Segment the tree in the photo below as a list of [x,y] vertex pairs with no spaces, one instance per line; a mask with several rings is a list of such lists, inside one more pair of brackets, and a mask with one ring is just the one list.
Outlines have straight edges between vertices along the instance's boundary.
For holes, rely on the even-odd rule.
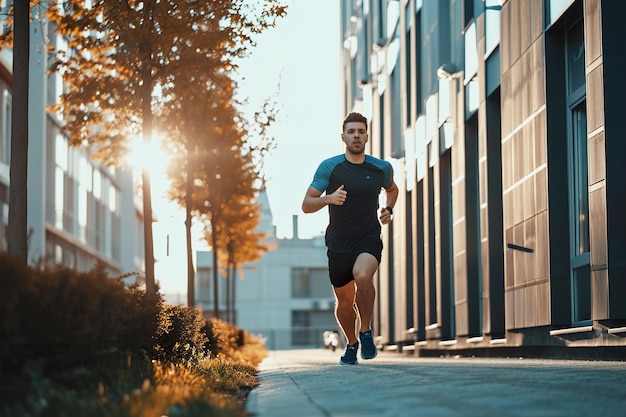
[[205,238],[211,245],[213,251],[214,279],[214,314],[219,314],[219,308],[217,271],[222,268],[227,270],[228,264],[219,261],[225,258],[220,253],[227,253],[228,249],[234,251],[238,242],[237,235],[241,236],[250,229],[241,229],[246,226],[245,219],[252,216],[259,209],[251,204],[255,193],[254,184],[257,178],[256,174],[246,162],[251,160],[249,153],[238,160],[244,162],[240,165],[233,164],[230,168],[235,175],[224,178],[221,174],[212,181],[212,175],[205,177],[211,182],[207,188],[208,192],[206,199],[207,203],[201,213],[201,218],[205,226]]
[[[249,171],[245,170],[244,161],[245,155],[242,154],[244,132],[240,130],[239,114],[234,106],[232,80],[225,75],[216,82],[211,83],[206,90],[202,90],[197,93],[196,105],[187,107],[175,106],[170,110],[169,120],[174,120],[173,114],[184,117],[184,121],[178,124],[180,134],[177,141],[169,141],[173,145],[177,144],[177,149],[170,149],[175,156],[168,171],[171,181],[170,198],[186,208],[186,223],[188,240],[190,238],[191,216],[198,218],[211,225],[211,230],[221,230],[221,219],[234,195],[252,194],[252,178]],[[217,267],[218,242],[216,233],[210,241],[213,251],[214,263]],[[215,316],[219,317],[217,293],[215,291]],[[214,267],[214,283],[217,284],[217,272]]]
[[224,241],[220,246],[224,248],[221,258],[220,265],[226,267],[227,287],[227,321],[236,324],[236,317],[234,313],[236,301],[236,279],[239,274],[238,268],[245,263],[257,262],[270,248],[269,244],[263,243],[266,234],[255,232],[260,222],[260,209],[258,204],[255,200],[251,201],[245,198],[235,200],[227,209],[224,221],[227,232],[221,237]]
[[[263,152],[272,147],[267,142],[273,142],[273,138],[268,139],[267,128],[276,118],[275,106],[267,104],[256,114],[254,124],[244,120],[236,108],[237,103],[234,99],[236,83],[226,74],[222,74],[210,82],[197,83],[205,89],[196,89],[193,94],[179,95],[166,107],[162,129],[171,136],[169,141],[170,153],[174,156],[168,172],[171,179],[170,198],[186,208],[186,229],[188,241],[188,263],[191,263],[190,234],[191,218],[196,218],[205,225],[205,240],[210,244],[213,253],[214,315],[219,318],[219,297],[218,292],[219,270],[228,272],[229,262],[225,257],[229,252],[236,265],[240,262],[257,260],[261,255],[241,257],[246,249],[253,248],[260,253],[267,249],[259,243],[263,236],[252,232],[258,224],[259,208],[254,202],[261,179],[261,162]],[[188,276],[189,294],[194,289],[191,272]],[[188,295],[188,304],[193,305],[193,298]],[[187,106],[180,104],[179,100],[187,101]],[[261,133],[265,134],[263,138],[257,137]]]
[[[168,103],[161,118],[161,130],[169,136],[168,144],[172,159],[168,172],[172,182],[169,195],[172,201],[177,201],[181,207],[185,208],[186,218],[185,222],[187,247],[188,283],[188,306],[195,305],[195,286],[191,230],[193,217],[204,210],[206,181],[200,181],[205,164],[218,164],[223,165],[224,161],[220,158],[213,156],[223,154],[226,148],[236,149],[240,144],[240,136],[237,131],[237,115],[233,105],[233,80],[225,74],[217,74],[208,80],[205,74],[197,77],[204,82],[195,79],[196,89],[190,85],[187,94],[178,95]],[[226,171],[213,175],[229,175]]]
[[[276,105],[268,99],[263,106],[262,110],[255,113],[253,124],[242,118],[239,123],[232,125],[231,131],[220,131],[229,135],[234,142],[225,141],[224,149],[226,158],[220,158],[218,165],[204,164],[204,176],[199,176],[206,183],[202,189],[207,193],[199,199],[204,202],[199,211],[201,220],[205,226],[205,240],[210,243],[213,251],[213,267],[214,314],[219,316],[218,283],[218,269],[224,269],[228,278],[229,262],[223,263],[224,257],[221,253],[232,251],[232,257],[236,262],[255,261],[268,249],[258,242],[265,237],[252,232],[258,224],[260,215],[258,207],[254,202],[263,181],[262,163],[264,154],[273,148],[275,142],[268,129],[276,119]],[[214,171],[220,165],[227,170],[228,175]],[[259,249],[251,256],[250,248]],[[252,219],[253,223],[246,222],[246,219]],[[230,160],[230,164],[222,164]]]
[[[236,324],[235,308],[236,300],[236,280],[239,266],[257,261],[271,248],[269,244],[261,242],[267,237],[261,233],[254,232],[260,223],[260,209],[256,199],[259,193],[264,191],[265,180],[263,170],[264,156],[275,148],[275,138],[271,135],[269,130],[272,124],[276,121],[278,113],[277,103],[268,97],[260,110],[254,113],[254,123],[247,123],[241,128],[247,132],[246,151],[248,172],[253,178],[249,184],[261,184],[260,189],[253,185],[253,195],[233,196],[223,218],[224,226],[228,231],[218,239],[221,243],[216,248],[215,253],[223,247],[219,265],[226,270],[225,275],[227,279],[227,298],[226,302],[227,314],[232,314],[231,323]],[[214,231],[210,228],[205,228],[207,242],[218,230]],[[214,280],[216,288],[218,280]]]
[[[71,145],[88,147],[94,157],[100,159],[105,163],[116,164],[126,151],[132,138],[141,134],[145,143],[152,141],[153,113],[163,106],[163,94],[169,97],[178,95],[197,73],[214,74],[233,68],[233,58],[242,54],[254,34],[273,24],[276,17],[284,14],[287,7],[279,5],[277,0],[265,0],[262,6],[246,4],[245,0],[178,1],[174,0],[95,0],[91,2],[80,0],[56,0],[49,9],[49,18],[57,24],[59,33],[65,37],[72,52],[59,50],[53,70],[61,72],[67,89],[61,97],[61,105],[54,109],[65,116],[64,132],[69,136]],[[149,292],[155,291],[152,231],[152,211],[148,170],[143,169],[143,193],[146,287]]]

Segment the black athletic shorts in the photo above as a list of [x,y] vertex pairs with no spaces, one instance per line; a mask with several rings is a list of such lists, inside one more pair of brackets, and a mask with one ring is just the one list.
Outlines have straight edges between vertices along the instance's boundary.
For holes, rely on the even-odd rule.
[[346,285],[355,278],[352,273],[354,264],[358,256],[363,253],[368,253],[374,256],[380,265],[383,245],[379,238],[374,240],[364,241],[348,252],[339,252],[329,249],[327,250],[329,273],[331,284],[335,287],[342,287]]

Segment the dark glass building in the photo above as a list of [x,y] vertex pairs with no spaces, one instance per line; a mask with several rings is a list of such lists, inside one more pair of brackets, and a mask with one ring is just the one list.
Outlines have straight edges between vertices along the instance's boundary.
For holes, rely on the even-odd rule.
[[401,190],[392,225],[383,228],[385,251],[377,279],[377,301],[374,328],[383,347],[426,354],[459,353],[500,348],[520,352],[560,353],[625,351],[626,341],[626,123],[624,112],[626,52],[626,2],[619,0],[345,0],[341,1],[343,112],[360,111],[370,118],[370,154],[393,161],[396,180]]

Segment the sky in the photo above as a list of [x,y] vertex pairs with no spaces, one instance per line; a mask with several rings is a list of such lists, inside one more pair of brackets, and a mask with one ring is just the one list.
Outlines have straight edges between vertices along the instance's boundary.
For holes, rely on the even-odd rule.
[[267,192],[279,238],[292,238],[292,215],[299,215],[299,237],[305,238],[323,234],[328,219],[326,211],[306,216],[301,212],[301,203],[316,168],[323,159],[342,152],[341,131],[339,64],[340,41],[339,28],[339,2],[335,0],[290,0],[286,17],[278,21],[277,26],[268,30],[261,35],[251,56],[241,63],[240,72],[244,77],[240,82],[240,92],[256,101],[257,109],[265,98],[276,95],[280,108],[279,119],[272,131],[277,141],[277,147],[265,163],[268,178]]
[[[305,215],[301,210],[302,200],[318,165],[324,159],[343,152],[341,137],[340,71],[339,58],[341,44],[339,30],[339,2],[335,0],[285,0],[288,5],[287,16],[278,20],[275,28],[270,28],[256,38],[257,45],[239,65],[239,96],[248,100],[248,107],[242,109],[251,121],[254,109],[260,109],[266,99],[272,97],[277,101],[279,109],[278,118],[270,132],[276,139],[276,147],[263,163],[268,180],[266,189],[278,238],[293,238],[293,216],[298,215],[298,237],[305,238],[323,235],[328,221],[327,210]],[[157,219],[153,229],[155,242],[156,276],[164,293],[186,293],[186,245],[184,229],[184,212],[163,198],[166,181],[153,173],[153,203]],[[194,239],[194,251],[207,248],[202,242]],[[153,166],[165,166],[161,161],[155,160]]]

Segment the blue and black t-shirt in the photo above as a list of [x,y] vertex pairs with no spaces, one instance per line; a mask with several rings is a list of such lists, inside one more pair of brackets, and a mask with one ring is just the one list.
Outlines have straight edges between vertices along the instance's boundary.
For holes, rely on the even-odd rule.
[[333,194],[342,184],[348,196],[342,206],[329,205],[329,224],[326,230],[326,246],[332,250],[343,252],[348,251],[354,246],[367,239],[380,239],[381,226],[378,217],[378,197],[382,188],[387,189],[393,185],[393,168],[389,162],[367,155],[364,162],[360,164],[353,164],[346,159],[345,155],[341,154],[324,160],[319,166],[315,173],[311,186],[322,193]]

